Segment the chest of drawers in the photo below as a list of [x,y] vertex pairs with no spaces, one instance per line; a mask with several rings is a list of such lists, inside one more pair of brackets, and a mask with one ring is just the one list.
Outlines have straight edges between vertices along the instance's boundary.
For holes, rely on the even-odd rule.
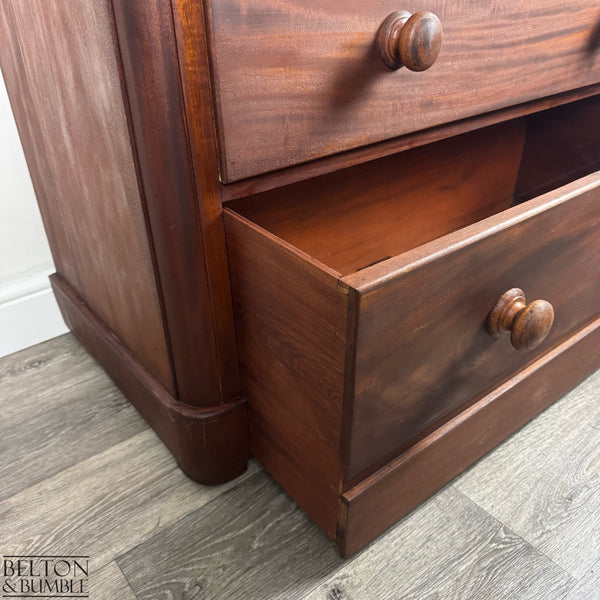
[[81,3],[6,0],[0,7],[1,63],[57,268],[51,280],[67,323],[169,447],[183,470],[195,480],[212,485],[239,476],[254,455],[347,555],[355,552],[600,366],[600,12],[593,1],[479,2],[348,2],[267,0],[117,0]]

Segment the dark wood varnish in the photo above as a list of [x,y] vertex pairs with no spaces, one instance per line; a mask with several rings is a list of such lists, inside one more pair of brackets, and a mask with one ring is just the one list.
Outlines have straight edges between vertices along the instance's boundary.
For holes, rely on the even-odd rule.
[[[340,295],[348,294],[348,312],[329,320],[347,323],[344,393],[343,463],[345,480],[353,482],[453,414],[560,341],[597,314],[600,291],[600,222],[597,209],[600,181],[595,174],[552,193],[513,208],[431,242],[340,278]],[[529,356],[515,351],[509,340],[493,340],[487,329],[489,310],[512,281],[520,282],[530,293],[547,298],[556,309],[556,321],[547,339]],[[234,276],[234,293],[237,297],[239,273],[259,273],[274,266],[261,266],[259,254],[243,250],[252,225],[227,212],[228,229],[236,229],[230,244]],[[253,293],[238,297],[238,315],[244,314],[244,329],[258,326],[249,319],[261,312],[261,305],[283,305],[278,287],[268,293],[264,288],[264,275],[252,284]],[[250,366],[258,355],[268,364],[277,358],[267,348],[246,342],[239,356],[251,379],[261,380],[265,366]],[[542,340],[523,322],[514,337],[520,345],[531,346]],[[301,363],[314,361],[286,335],[290,349]],[[285,270],[287,277],[292,272],[293,282],[303,281],[306,292],[314,285],[290,265]],[[262,244],[273,254],[282,242],[263,231]],[[342,360],[340,347],[330,343],[319,351]],[[321,251],[319,260],[326,261],[326,251]],[[332,238],[338,232],[330,221]],[[256,340],[262,340],[257,328]],[[251,237],[258,236],[253,227]]]
[[330,0],[82,0],[76,3],[6,0],[0,6],[0,58],[57,267],[51,282],[68,325],[154,428],[190,478],[214,485],[242,473],[250,450],[346,554],[357,550],[599,365],[600,199],[598,10],[596,1],[442,2],[397,7],[392,1]]
[[[235,310],[240,338],[240,360],[249,402],[252,444],[259,458],[328,533],[333,528],[331,508],[336,482],[344,490],[357,485],[366,475],[437,428],[539,357],[597,315],[600,292],[600,223],[596,209],[600,193],[600,180],[594,174],[547,195],[518,206],[392,258],[344,277],[228,209],[226,215]],[[557,320],[548,338],[531,357],[515,351],[508,340],[494,340],[486,329],[490,308],[510,280],[524,281],[533,293],[543,289],[557,309]],[[343,395],[343,408],[332,412],[330,402]],[[325,481],[331,496],[322,495]],[[312,503],[320,489],[318,508]]]
[[[583,99],[591,99],[600,92],[600,85],[589,86],[542,98],[438,126],[421,131],[325,157],[295,166],[289,167],[220,186],[221,196],[224,203],[252,195],[354,166],[442,140],[479,129],[540,112],[556,107],[567,105],[565,110],[570,110],[573,103]],[[539,191],[535,196],[560,186],[546,179],[545,189]],[[574,178],[569,176],[564,183]]]
[[[401,255],[343,278],[344,282],[357,293],[350,298],[356,304],[359,317],[356,335],[356,357],[351,419],[347,422],[348,453],[345,461],[347,477],[355,477],[370,465],[413,440],[419,431],[423,431],[526,365],[528,361],[546,351],[598,314],[600,293],[600,178],[595,174]],[[508,338],[491,338],[487,329],[488,314],[497,300],[511,285],[518,284],[530,297],[547,299],[555,308],[556,318],[548,336],[540,346],[526,354],[516,351]]]
[[148,239],[126,114],[123,104],[110,7],[104,2],[52,2],[33,0],[29,2],[5,1],[0,4],[0,58],[3,73],[57,270],[150,372],[173,394],[175,389],[152,256],[152,244]]
[[549,333],[554,320],[554,310],[552,305],[544,300],[535,300],[528,304],[524,292],[518,288],[513,288],[503,294],[493,308],[488,319],[488,328],[492,337],[499,337],[504,333],[511,332],[511,344],[518,350],[526,351],[534,349],[542,343]]
[[235,400],[241,392],[231,299],[218,179],[218,163],[207,52],[207,46],[202,2],[194,0],[172,0],[172,6],[182,90],[184,121],[193,169],[196,192],[196,220],[191,224],[197,237],[194,244],[201,240],[205,265],[204,277],[208,292],[201,295],[206,305],[205,313],[210,319],[210,330],[214,339],[214,346],[205,345],[198,348],[196,335],[191,334],[188,351],[196,353],[196,360],[212,360],[207,375],[213,377],[218,373],[221,403]]
[[526,122],[518,120],[460,136],[318,178],[227,204],[234,210],[345,276],[369,265],[394,256],[509,208],[512,202],[525,136]]
[[247,466],[246,407],[242,400],[213,408],[194,407],[174,400],[168,392],[131,354],[112,333],[89,309],[70,286],[57,275],[52,275],[51,281],[59,306],[67,324],[76,337],[102,366],[172,453],[183,471],[191,478],[204,484],[215,485],[226,482],[244,472]]
[[[324,0],[234,0],[225,2],[206,0],[223,181],[234,181],[321,157],[600,82],[600,53],[594,42],[600,16],[596,0],[567,3],[556,0],[475,2],[464,0],[449,2],[439,0],[399,6],[398,0],[380,0],[376,2]],[[415,73],[403,68],[393,72],[383,63],[375,37],[387,15],[402,9],[431,11],[439,17],[444,29],[444,47],[434,65],[425,72]]]
[[[65,319],[166,442],[187,474],[205,483],[217,483],[240,473],[248,458],[247,429],[236,354],[222,224],[218,216],[216,159],[196,170],[191,157],[173,19],[170,1],[26,2],[7,0],[0,8],[1,53],[2,66],[57,269],[55,287]],[[210,141],[213,129],[208,89],[204,121],[198,127]],[[113,340],[111,352],[88,329]],[[177,404],[176,410],[164,410],[164,404]],[[210,180],[213,188],[197,184]],[[153,391],[160,384],[159,401]],[[197,124],[201,108],[196,106]]]
[[474,405],[360,484],[343,494],[340,508],[341,526],[337,540],[341,551],[346,557],[353,554],[439,489],[596,369],[600,358],[600,319],[595,321],[487,395]]
[[337,506],[341,476],[340,446],[347,305],[347,296],[338,292],[339,274],[326,268],[232,212],[227,210],[225,216],[242,377],[249,406],[249,419],[252,453],[316,522],[331,536],[335,535]]
[[600,103],[597,96],[533,115],[528,120],[526,142],[523,151],[523,157],[515,191],[515,201],[522,201],[546,193],[600,169],[600,145],[597,141],[599,133],[598,128],[600,121]]
[[438,17],[433,13],[424,11],[413,14],[407,11],[396,11],[388,16],[382,24],[377,36],[377,41],[384,63],[392,70],[404,67],[412,71],[420,72],[428,69],[435,63],[441,50],[443,39],[443,32],[442,25]]
[[[203,159],[201,171],[196,171],[189,153],[186,118],[180,81],[176,39],[170,4],[161,0],[113,0],[117,36],[124,77],[125,100],[129,103],[133,146],[137,154],[142,192],[156,257],[156,264],[177,385],[178,398],[189,405],[210,406],[238,399],[241,394],[234,337],[231,325],[231,312],[222,227],[218,220],[205,218],[207,212],[216,212],[214,190],[199,186],[196,180],[217,179],[216,162]],[[209,105],[195,110],[197,127],[204,127],[208,145],[212,130]],[[200,119],[202,109],[208,116],[208,125]],[[200,61],[202,56],[200,43],[195,53]]]

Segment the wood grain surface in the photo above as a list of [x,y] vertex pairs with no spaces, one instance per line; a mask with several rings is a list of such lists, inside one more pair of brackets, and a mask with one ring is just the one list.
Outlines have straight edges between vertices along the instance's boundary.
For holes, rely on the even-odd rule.
[[[569,395],[569,400],[552,407],[530,426],[481,464],[473,468],[455,482],[455,486],[510,529],[538,548],[548,557],[578,580],[592,568],[599,558],[594,540],[600,539],[600,432],[596,427],[600,419],[600,403],[590,404],[589,398],[598,393],[591,378]],[[532,460],[521,463],[516,459],[526,451]],[[590,536],[585,542],[580,539],[582,527]]]
[[[71,4],[12,0],[0,7],[3,67],[57,265],[53,284],[69,323],[175,453],[192,477],[216,483],[246,468],[245,405],[241,399],[215,152],[220,151],[222,181],[239,179],[598,82],[598,8],[590,0],[517,2],[435,4],[451,42],[433,69],[409,79],[404,69],[392,80],[373,65],[373,35],[391,0],[369,4],[274,0],[105,2]],[[598,174],[473,226],[469,224],[503,209],[508,194],[488,195],[480,179],[466,198],[434,198],[428,212],[454,205],[452,211],[377,265],[364,264],[360,242],[357,259],[328,265],[228,210],[236,315],[245,387],[249,390],[254,452],[346,554],[357,550],[598,365],[598,320],[566,338],[597,314],[600,245],[598,213]],[[62,362],[60,374],[34,361],[0,376],[10,422],[0,427],[12,469],[1,468],[3,478],[21,477],[0,500],[2,553],[88,553],[106,594],[145,596],[304,596],[329,580],[342,563],[320,531],[262,471],[222,487],[202,488],[185,478],[153,434],[134,419],[115,417],[124,407],[114,388],[99,393],[114,402],[82,411],[56,381],[46,386],[60,397],[54,404],[46,389],[34,404],[13,391],[23,369],[40,389],[40,376],[68,377]],[[596,442],[580,443],[588,429],[572,427],[564,441],[577,446],[566,499],[541,489],[533,525],[522,518],[529,496],[515,492],[498,512],[519,531],[494,523],[476,567],[450,558],[469,577],[453,581],[471,596],[481,592],[491,555],[512,563],[514,554],[532,557],[537,585],[562,597],[594,585],[597,560]],[[511,284],[551,300],[560,316],[540,361],[520,364],[504,349],[486,353],[480,326],[487,300]],[[490,187],[513,188],[523,137],[522,124],[508,124],[489,162],[498,165]],[[455,418],[378,471],[367,475],[420,435],[451,417]],[[472,167],[440,183],[464,191]],[[466,397],[475,400],[518,370],[517,374],[461,414]],[[325,593],[343,598],[345,588],[333,586]],[[592,541],[581,544],[579,530],[588,528]],[[222,436],[224,414],[236,421]],[[25,480],[27,457],[33,457],[31,479]],[[477,508],[490,522],[496,497],[487,511]],[[453,489],[447,494],[475,508]],[[212,76],[209,80],[207,43],[211,49]],[[205,477],[212,455],[218,467]],[[411,346],[397,350],[399,337]],[[592,424],[600,417],[587,407]]]
[[[194,509],[208,503],[222,493],[225,488],[200,486],[188,478],[177,468],[173,458],[151,430],[146,429],[140,433],[66,469],[0,502],[0,514],[3,554],[58,555],[85,554],[90,556],[90,570],[95,571],[152,536],[160,529],[174,523]],[[85,428],[77,443],[85,447]],[[69,509],[67,518],[64,509],[67,496]]]
[[600,600],[600,561],[598,561],[578,582],[569,592],[564,600]]
[[0,61],[57,271],[79,294],[100,319],[107,324],[144,366],[172,394],[175,390],[153,263],[123,100],[111,12],[107,2],[48,2],[44,0],[18,1],[2,1],[0,8]]
[[272,191],[229,203],[229,207],[321,262],[345,275],[415,247],[501,211],[511,206],[525,135],[526,124],[522,119],[464,135]]
[[[2,485],[21,491],[0,503],[1,552],[8,553],[10,545],[20,551],[31,545],[48,554],[75,548],[78,554],[87,546],[93,552],[89,583],[94,600],[241,598],[245,600],[311,600],[432,599],[438,597],[465,600],[599,600],[599,562],[574,577],[546,556],[543,550],[497,519],[506,500],[512,513],[516,504],[502,489],[514,489],[526,516],[519,521],[528,528],[548,528],[548,535],[531,536],[557,549],[562,538],[561,564],[576,563],[583,547],[592,556],[599,556],[595,482],[596,462],[587,451],[578,457],[577,447],[591,450],[598,445],[600,372],[487,456],[458,483],[460,493],[451,486],[420,507],[351,560],[341,561],[330,541],[253,462],[249,477],[219,488],[198,487],[183,476],[158,439],[148,431],[118,442],[132,433],[127,420],[121,418],[126,401],[115,402],[114,387],[98,367],[91,364],[81,373],[82,348],[69,336],[0,360],[0,373],[18,369],[20,393],[13,398],[14,387],[0,380],[0,407],[8,409],[17,439],[30,439],[29,451],[37,455],[45,447],[49,465],[60,458],[60,449],[47,447],[47,438],[64,428],[72,433],[72,447],[79,447],[83,460],[40,482],[37,469],[16,468],[2,473]],[[124,430],[113,437],[115,444],[92,457],[85,454],[89,430],[80,422],[77,408],[64,413],[62,423],[51,423],[43,436],[28,417],[38,398],[50,414],[62,404],[61,394],[44,395],[39,385],[43,374],[50,388],[75,389],[81,398],[93,398],[99,412],[113,413],[106,421]],[[469,498],[470,487],[481,501],[483,488],[490,488],[492,515]],[[569,447],[559,439],[572,429],[580,437]],[[572,497],[568,511],[556,499]],[[27,393],[32,397],[29,406],[21,403]],[[552,509],[541,514],[536,509],[542,505]]]
[[347,297],[338,291],[338,275],[311,261],[310,257],[283,243],[233,212],[226,209],[224,214],[228,242],[234,306],[239,344],[241,370],[247,402],[252,454],[267,468],[304,509],[330,536],[334,535],[341,477],[340,448],[342,397],[344,386],[345,338],[347,313],[346,306]]
[[[352,553],[433,492],[568,389],[554,379],[539,402],[532,402],[531,386],[540,385],[540,376],[527,368],[558,343],[572,344],[567,337],[598,315],[600,231],[597,209],[600,181],[595,173],[544,196],[521,204],[466,228],[344,277],[334,286],[339,274],[306,254],[227,208],[225,214],[232,273],[235,312],[240,333],[242,369],[248,382],[252,442],[257,456],[312,517],[331,535],[330,500],[323,494],[315,506],[315,495],[325,482],[332,498],[340,474],[337,452],[342,451],[344,501],[338,514],[337,535],[344,553]],[[426,435],[437,436],[440,426],[515,374],[524,385],[522,413],[508,409],[480,445],[470,446],[461,436],[477,438],[467,423],[453,443],[433,452],[465,454],[455,462],[440,461],[440,469],[434,469],[408,451],[405,476],[391,477],[389,487],[362,495],[363,478],[379,468],[394,470],[389,462]],[[493,339],[486,328],[489,311],[511,283],[529,288],[532,298],[546,297],[556,309],[556,322],[547,340],[535,351],[526,355],[516,351],[507,339]],[[573,371],[570,386],[597,364],[597,353],[586,354],[589,341],[576,352],[587,372]],[[343,388],[344,411],[331,412],[320,399],[323,390],[334,396]],[[412,478],[417,481],[410,493],[398,493]],[[327,376],[322,375],[323,360],[333,357]],[[323,335],[336,322],[337,339]],[[299,366],[312,373],[308,382],[302,381]],[[312,477],[301,471],[306,461],[311,465]],[[519,157],[512,163],[513,186]],[[304,293],[302,308],[296,305],[301,289]],[[349,307],[338,301],[348,293]],[[341,418],[343,438],[336,437]],[[334,373],[343,373],[336,386]],[[263,215],[255,203],[239,202],[250,205]],[[511,391],[510,402],[518,402]],[[309,384],[320,381],[314,390]],[[320,322],[325,315],[329,325]]]
[[189,150],[194,170],[198,207],[199,221],[195,224],[204,246],[216,348],[222,393],[225,397],[234,392],[241,393],[229,276],[219,189],[219,172],[216,135],[214,120],[212,92],[208,62],[203,2],[192,0],[171,0],[172,17],[176,35],[178,58]]
[[[333,0],[233,0],[229,2],[208,1],[207,7],[215,101],[224,181],[233,181],[323,156],[591,84],[600,82],[600,57],[596,33],[600,20],[600,12],[595,0],[580,0],[566,4],[557,0],[496,0],[488,2],[421,0],[400,5],[394,0],[379,0],[367,3],[357,0],[340,3]],[[383,63],[375,43],[378,29],[388,14],[399,9],[435,11],[444,27],[444,45],[434,66],[421,74],[402,69],[391,72]]]
[[343,494],[338,542],[345,555],[349,555],[363,547],[378,532],[383,531],[503,440],[565,393],[578,382],[594,371],[600,358],[600,318],[568,340],[513,377],[439,429],[353,488]]
[[[0,404],[2,411],[0,422],[0,500],[7,498],[92,456],[109,448],[146,429],[146,425],[135,410],[101,368],[71,335],[66,335],[2,359],[0,370]],[[11,473],[27,471],[27,478],[13,477]],[[81,432],[85,432],[86,444],[81,443]],[[22,433],[25,427],[28,435]]]
[[443,27],[435,12],[421,11],[412,14],[408,11],[400,10],[392,13],[385,19],[378,31],[377,42],[383,62],[391,69],[395,70],[404,67],[412,71],[420,72],[431,68],[437,59],[443,44]]
[[119,559],[118,564],[134,589],[139,600],[158,600],[162,598],[196,598],[240,600],[259,598],[284,600],[301,597],[310,590],[316,580],[323,578],[342,562],[333,545],[316,526],[265,473],[258,473],[220,497],[219,501],[206,506],[204,510],[191,513],[174,527],[168,529]]
[[[177,398],[188,405],[211,406],[236,400],[241,395],[221,221],[214,218],[216,203],[214,189],[218,178],[216,161],[203,156],[202,168],[196,173],[189,146],[188,131],[171,3],[159,0],[112,0],[124,78],[123,82],[138,162],[144,203],[151,231],[177,385]],[[211,121],[205,129],[200,106],[194,113],[194,122],[209,146],[213,130]],[[199,60],[203,55],[198,44],[194,50]],[[212,189],[206,190],[206,179],[212,182]]]
[[115,561],[109,563],[96,572],[90,573],[89,586],[89,596],[94,600],[114,600],[117,598],[120,600],[137,600],[136,596]]
[[600,169],[600,147],[597,142],[600,131],[600,97],[597,96],[528,117],[527,135],[522,162],[515,191],[516,202],[541,195]]
[[[600,293],[600,179],[594,174],[555,191],[395,258],[360,271],[343,279],[357,294],[350,294],[351,301],[357,303],[359,317],[357,330],[355,380],[351,419],[344,434],[348,438],[347,477],[352,478],[461,406],[492,388],[598,314]],[[550,334],[540,346],[527,354],[516,351],[507,338],[493,339],[487,331],[487,316],[503,292],[518,286],[532,299],[544,298],[555,307],[555,320]]]
[[161,385],[96,317],[68,285],[56,274],[51,276],[52,287],[66,322],[72,332],[106,371],[170,450],[181,468],[191,479],[207,484],[219,484],[232,479],[243,473],[247,467],[248,453],[246,406],[243,400],[226,404],[204,407],[188,405],[173,398]]
[[385,537],[387,544],[375,543],[353,559],[348,561],[329,578],[306,596],[306,600],[352,600],[356,599],[405,600],[443,599],[448,600],[484,599],[505,600],[523,599],[534,600],[563,598],[575,581],[545,557],[543,553],[530,545],[459,492],[450,487],[443,490],[396,526]]
[[488,332],[494,337],[510,334],[511,343],[515,349],[526,352],[531,351],[543,342],[547,336],[553,324],[554,312],[552,305],[543,299],[539,299],[528,303],[523,291],[518,288],[513,288],[502,295],[492,309],[488,316],[487,325]]
[[288,167],[235,182],[220,185],[221,196],[224,203],[336,171],[435,142],[472,131],[543,111],[597,95],[600,91],[600,85],[596,84],[582,88],[486,113],[399,137],[314,160],[295,166]]

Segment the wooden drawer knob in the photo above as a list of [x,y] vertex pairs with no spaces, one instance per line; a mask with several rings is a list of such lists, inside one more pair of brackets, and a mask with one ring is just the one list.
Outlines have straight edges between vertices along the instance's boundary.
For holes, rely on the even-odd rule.
[[523,291],[517,288],[513,288],[502,295],[489,315],[488,324],[489,331],[492,336],[498,337],[505,332],[511,331],[511,343],[517,350],[524,351],[533,349],[540,345],[550,332],[554,318],[554,311],[552,305],[544,300],[536,300],[528,304]]
[[412,14],[407,11],[396,11],[388,16],[382,24],[378,33],[378,43],[384,63],[391,69],[397,69],[403,66],[412,71],[423,71],[431,67],[435,62],[440,52],[443,39],[442,25],[438,17],[430,12],[419,12]]

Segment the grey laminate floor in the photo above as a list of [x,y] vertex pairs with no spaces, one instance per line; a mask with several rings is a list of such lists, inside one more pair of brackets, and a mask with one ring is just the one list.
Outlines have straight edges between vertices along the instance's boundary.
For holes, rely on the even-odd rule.
[[0,360],[0,554],[85,554],[90,556],[90,598],[97,600],[305,599],[316,600],[369,599],[600,600],[600,375],[599,371],[356,556],[342,562],[332,544],[255,462],[238,480],[214,489],[197,485],[180,473],[169,453],[106,376],[70,334]]

